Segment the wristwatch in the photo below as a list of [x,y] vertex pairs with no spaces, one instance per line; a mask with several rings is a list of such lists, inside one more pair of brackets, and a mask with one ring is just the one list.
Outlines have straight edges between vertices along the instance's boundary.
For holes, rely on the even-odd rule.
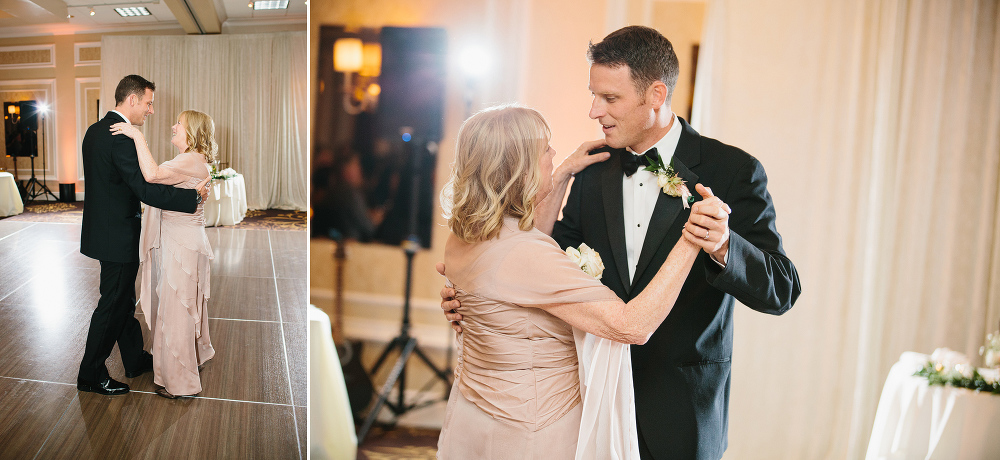
[[200,193],[196,195],[196,205],[201,204],[202,200],[202,195],[201,197]]

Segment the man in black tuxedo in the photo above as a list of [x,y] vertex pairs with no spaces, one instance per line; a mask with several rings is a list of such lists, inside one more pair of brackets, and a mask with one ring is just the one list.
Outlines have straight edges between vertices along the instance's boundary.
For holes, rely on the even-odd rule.
[[[540,205],[536,226],[551,235],[564,248],[585,243],[601,254],[605,267],[601,281],[626,302],[637,296],[649,283],[678,239],[685,237],[704,249],[691,271],[670,313],[645,345],[631,347],[637,423],[642,459],[720,459],[726,447],[733,331],[733,311],[735,299],[760,312],[779,315],[791,308],[801,290],[796,268],[783,252],[763,166],[756,159],[739,149],[702,136],[670,111],[670,99],[680,70],[670,42],[654,29],[633,25],[614,32],[588,50],[591,65],[590,88],[594,96],[590,117],[601,123],[606,139],[585,143],[555,170],[553,196]],[[657,186],[657,175],[644,169],[650,155],[657,155],[690,186],[703,183],[691,195],[713,193],[731,207],[731,213],[712,213],[697,202],[687,210],[680,198],[667,195]],[[570,177],[576,175],[560,221],[554,223]],[[446,288],[442,308],[449,311],[458,305]],[[451,320],[461,320],[460,313],[445,314]],[[606,143],[608,147],[591,153]]]
[[139,266],[140,202],[163,209],[192,213],[207,194],[203,183],[195,189],[182,189],[145,182],[140,170],[134,140],[125,136],[113,136],[110,130],[112,124],[125,121],[140,127],[147,116],[153,114],[153,98],[154,84],[137,75],[128,75],[121,80],[115,91],[116,107],[101,120],[89,127],[82,144],[86,188],[81,240],[81,253],[101,262],[100,299],[91,319],[86,346],[78,377],[78,390],[110,395],[123,394],[129,392],[129,386],[110,378],[105,362],[117,341],[127,377],[133,378],[152,370],[152,356],[144,350],[140,324],[135,317],[135,282]]

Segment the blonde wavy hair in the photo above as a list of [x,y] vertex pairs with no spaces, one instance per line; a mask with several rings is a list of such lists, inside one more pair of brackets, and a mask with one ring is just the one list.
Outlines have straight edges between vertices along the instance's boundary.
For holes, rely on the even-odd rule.
[[485,109],[466,120],[459,131],[456,156],[451,176],[441,193],[441,203],[450,228],[457,237],[468,243],[484,241],[498,237],[505,216],[518,217],[520,230],[530,230],[534,224],[536,196],[541,187],[541,174],[538,158],[547,150],[551,132],[544,118],[535,110],[514,105],[503,105]]
[[203,154],[209,164],[216,161],[218,157],[218,146],[215,140],[215,127],[213,119],[208,115],[202,112],[191,110],[185,110],[178,115],[178,119],[183,121],[181,122],[186,134],[187,151],[194,151]]

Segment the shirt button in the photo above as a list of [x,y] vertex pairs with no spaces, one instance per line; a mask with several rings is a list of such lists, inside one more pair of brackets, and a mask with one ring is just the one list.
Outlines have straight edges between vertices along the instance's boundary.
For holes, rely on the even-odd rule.
[[637,224],[637,227],[641,227],[641,224]]
[[639,183],[639,186],[643,186],[643,183]]

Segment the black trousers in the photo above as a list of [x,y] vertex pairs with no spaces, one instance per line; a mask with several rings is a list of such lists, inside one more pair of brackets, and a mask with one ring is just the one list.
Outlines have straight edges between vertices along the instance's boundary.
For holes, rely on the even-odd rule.
[[79,378],[91,382],[100,382],[109,377],[105,362],[109,357],[117,341],[126,372],[136,370],[142,366],[143,342],[141,327],[134,315],[135,309],[135,283],[139,267],[139,262],[124,263],[101,261],[100,286],[100,299],[91,319],[85,350],[79,373]]

